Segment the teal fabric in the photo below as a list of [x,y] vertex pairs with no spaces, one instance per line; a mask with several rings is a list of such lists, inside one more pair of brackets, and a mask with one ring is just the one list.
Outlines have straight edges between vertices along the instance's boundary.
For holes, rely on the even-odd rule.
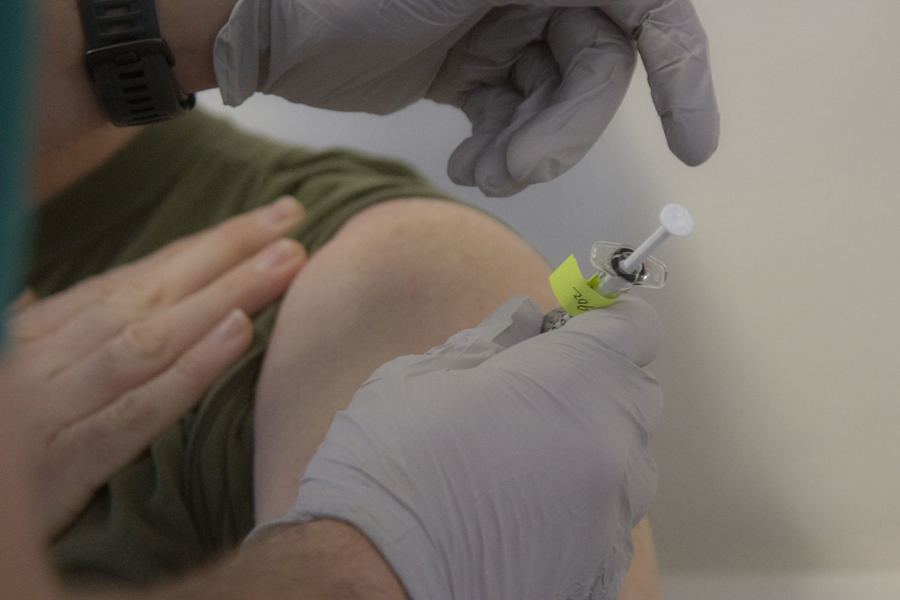
[[[0,307],[5,307],[15,298],[20,289],[24,263],[28,218],[24,208],[25,190],[25,179],[28,152],[27,133],[29,120],[28,101],[29,60],[31,45],[31,2],[6,1],[0,4],[0,94],[0,191]],[[4,319],[0,319],[0,344],[4,338],[5,324]]]

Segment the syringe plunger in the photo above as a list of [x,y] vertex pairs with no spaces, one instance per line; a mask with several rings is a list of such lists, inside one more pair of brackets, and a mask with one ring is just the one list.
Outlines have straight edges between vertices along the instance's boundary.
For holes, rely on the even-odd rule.
[[629,275],[637,270],[656,248],[672,235],[684,236],[691,232],[693,225],[693,220],[688,210],[677,204],[669,204],[662,209],[660,216],[661,226],[630,255],[624,261],[621,265],[621,270]]

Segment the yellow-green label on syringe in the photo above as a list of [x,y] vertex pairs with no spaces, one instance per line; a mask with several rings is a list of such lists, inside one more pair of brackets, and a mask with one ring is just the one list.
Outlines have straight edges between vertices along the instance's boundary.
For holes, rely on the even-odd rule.
[[570,255],[550,276],[550,284],[561,306],[571,316],[575,316],[584,312],[608,306],[614,303],[619,295],[603,296],[595,290],[600,280],[600,275],[595,275],[589,280],[585,280],[581,272],[574,255]]
[[612,305],[620,295],[636,285],[651,288],[658,288],[664,285],[667,275],[666,266],[649,254],[671,235],[681,236],[686,235],[693,229],[693,218],[685,208],[676,204],[670,204],[663,208],[660,214],[660,227],[636,249],[609,242],[596,242],[591,249],[591,263],[599,271],[586,281],[574,256],[570,255],[550,277],[551,288],[562,306],[547,313],[542,324],[542,332],[562,327],[570,318],[592,310]]

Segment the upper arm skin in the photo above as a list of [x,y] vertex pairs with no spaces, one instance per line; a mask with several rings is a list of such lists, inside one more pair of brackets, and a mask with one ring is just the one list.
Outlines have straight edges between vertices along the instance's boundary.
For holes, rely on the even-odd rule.
[[335,237],[311,258],[286,293],[268,349],[257,390],[255,417],[255,499],[257,523],[282,516],[293,505],[300,477],[326,433],[336,412],[345,408],[360,385],[381,365],[401,355],[422,353],[442,343],[454,333],[476,325],[515,293],[530,295],[547,311],[557,304],[546,280],[551,270],[533,250],[505,226],[473,209],[438,200],[397,200],[372,206],[348,221]]
[[[558,305],[548,283],[549,267],[534,250],[501,223],[471,208],[438,200],[410,199],[390,201],[369,208],[349,220],[332,240],[310,258],[285,295],[261,373],[256,399],[254,485],[257,524],[279,518],[293,505],[301,475],[326,434],[336,412],[346,408],[358,388],[376,368],[398,356],[423,353],[462,329],[473,327],[513,295],[524,294],[536,300],[544,312]],[[630,570],[655,575],[655,558],[649,570],[636,559]],[[637,548],[646,545],[636,537]]]

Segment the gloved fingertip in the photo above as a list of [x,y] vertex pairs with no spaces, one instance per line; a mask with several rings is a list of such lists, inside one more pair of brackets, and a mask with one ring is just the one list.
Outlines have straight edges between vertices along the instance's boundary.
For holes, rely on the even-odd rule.
[[689,166],[699,166],[708,160],[717,149],[720,132],[720,118],[717,110],[680,109],[675,109],[662,117],[662,123],[669,148],[680,160]]
[[452,164],[448,164],[447,174],[450,181],[456,185],[470,187],[475,187],[474,173],[455,169]]
[[500,176],[496,173],[492,173],[488,176],[478,180],[477,184],[479,188],[485,196],[490,197],[506,198],[514,195],[524,190],[528,186],[526,184],[514,181],[513,179]]
[[472,187],[476,185],[475,174],[475,166],[479,156],[483,150],[486,140],[479,139],[480,136],[471,136],[462,142],[452,153],[448,161],[447,172],[448,176],[453,183],[459,185]]
[[492,154],[492,148],[488,147],[494,142],[487,136],[472,136],[460,144],[450,156],[447,170],[448,176],[454,184],[466,186],[477,186],[487,197],[508,197],[523,190],[528,185],[514,181],[510,176],[504,164],[498,163],[498,158]]
[[508,147],[505,142],[506,136],[502,136],[492,142],[482,153],[475,167],[475,182],[484,195],[490,197],[509,197],[525,189],[527,184],[515,180],[510,173],[507,163],[507,151]]

